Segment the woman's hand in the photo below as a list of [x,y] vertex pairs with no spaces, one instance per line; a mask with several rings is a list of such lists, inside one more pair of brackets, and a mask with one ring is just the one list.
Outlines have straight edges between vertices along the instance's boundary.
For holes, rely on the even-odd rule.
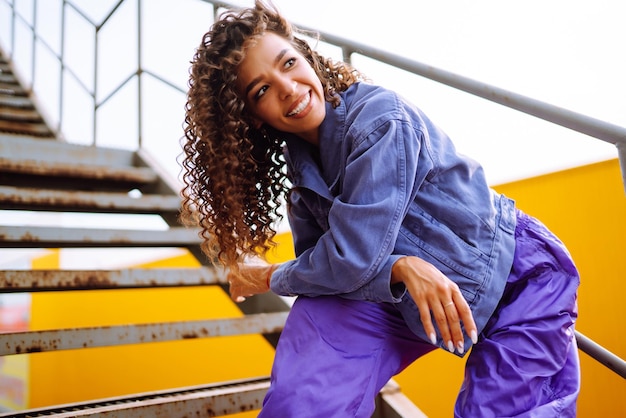
[[415,256],[406,256],[398,260],[392,267],[392,277],[391,284],[403,282],[418,307],[423,326],[432,343],[436,345],[436,334],[432,319],[433,317],[449,351],[453,352],[455,348],[460,353],[464,353],[464,339],[461,327],[461,320],[468,335],[475,344],[477,340],[477,329],[469,306],[463,297],[456,283],[447,278],[441,271],[431,264]]
[[272,273],[279,265],[252,265],[240,264],[238,272],[230,271],[226,277],[230,285],[230,294],[233,301],[238,302],[243,302],[248,297],[258,294],[264,293],[270,290],[269,285],[269,281]]

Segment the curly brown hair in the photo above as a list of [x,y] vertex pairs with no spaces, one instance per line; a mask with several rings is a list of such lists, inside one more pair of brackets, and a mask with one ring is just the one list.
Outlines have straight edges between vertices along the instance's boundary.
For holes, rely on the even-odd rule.
[[265,125],[257,129],[236,86],[238,67],[245,55],[245,48],[251,39],[257,39],[268,31],[283,37],[294,46],[314,69],[323,86],[326,99],[336,107],[340,100],[336,92],[344,91],[355,82],[363,79],[362,74],[343,62],[335,62],[316,53],[305,40],[295,36],[299,32],[282,17],[274,6],[270,7],[257,0],[253,8],[224,12],[204,36],[193,57],[185,113],[182,162],[183,178],[181,221],[187,225],[200,225],[203,251],[211,259],[233,269],[247,256],[263,255],[275,244],[272,238],[276,235],[275,222],[282,219],[279,209],[282,202],[288,200],[288,184],[282,150],[285,134]]

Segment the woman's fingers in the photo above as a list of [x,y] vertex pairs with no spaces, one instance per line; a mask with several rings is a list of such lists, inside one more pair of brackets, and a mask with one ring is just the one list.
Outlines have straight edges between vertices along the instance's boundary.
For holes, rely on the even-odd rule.
[[477,342],[477,331],[470,308],[457,286],[453,286],[447,300],[440,302],[443,312],[441,321],[437,322],[444,340],[449,351],[453,352],[455,350],[461,354],[465,351],[464,346],[465,344],[463,332],[463,328],[474,344]]
[[417,306],[420,313],[420,318],[425,331],[429,337],[430,340],[433,345],[437,345],[437,339],[434,325],[433,324],[431,316],[431,309],[426,301],[421,301],[415,300]]
[[436,333],[435,324],[443,341],[446,348],[451,352],[456,351],[463,355],[464,351],[464,344],[463,325],[467,334],[471,339],[473,343],[477,343],[477,332],[471,311],[467,303],[458,289],[453,288],[451,292],[447,292],[448,296],[433,297],[430,301],[424,300],[416,301],[424,329],[432,343],[436,344]]
[[[460,290],[456,290],[458,291],[453,295],[453,299],[455,303],[455,307],[457,318],[464,324],[465,331],[470,338],[473,344],[477,344],[477,328],[475,324],[471,310],[468,304],[461,294]],[[462,331],[458,330],[461,332],[461,339],[462,337]]]
[[455,348],[455,342],[454,342],[451,330],[454,328],[454,324],[451,318],[448,317],[448,313],[446,311],[448,307],[445,307],[442,303],[437,300],[432,308],[433,315],[434,315],[436,323],[446,347],[449,351],[453,352]]

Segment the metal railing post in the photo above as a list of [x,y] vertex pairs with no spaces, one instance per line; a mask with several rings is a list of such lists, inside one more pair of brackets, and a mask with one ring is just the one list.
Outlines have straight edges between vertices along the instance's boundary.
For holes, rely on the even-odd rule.
[[66,9],[67,7],[66,0],[63,0],[61,6],[61,25],[60,29],[61,33],[60,39],[61,45],[60,43],[59,82],[59,98],[58,121],[55,131],[57,135],[62,135],[62,130],[64,115],[64,91],[65,85],[64,81],[65,75],[65,46],[66,24]]
[[142,10],[142,0],[137,0],[137,96],[137,103],[138,107],[137,112],[138,148],[142,148],[143,126],[142,85],[142,75],[143,71],[142,62],[142,18],[141,14]]

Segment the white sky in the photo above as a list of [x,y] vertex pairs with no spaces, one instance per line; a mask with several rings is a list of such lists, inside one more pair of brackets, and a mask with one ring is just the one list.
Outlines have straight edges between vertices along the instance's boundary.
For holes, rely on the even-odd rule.
[[[417,61],[622,126],[626,126],[626,26],[624,22],[626,7],[620,0],[534,0],[514,1],[492,0],[388,0],[378,3],[359,0],[318,0],[312,1],[274,0],[274,4],[294,23],[308,26],[411,58]],[[492,185],[588,163],[618,157],[614,146],[432,82],[356,57],[353,63],[378,83],[395,89],[413,101],[448,133],[461,151],[482,163]],[[212,22],[211,9],[199,0],[144,0],[143,67],[185,89],[189,64],[195,48]],[[144,144],[175,177],[179,170],[176,160],[182,130],[184,96],[146,76],[143,80]],[[102,100],[137,69],[135,0],[127,0],[98,35],[98,101]],[[99,110],[97,134],[100,145],[134,149],[136,142],[137,81],[133,80]],[[65,55],[68,62],[87,87],[94,83],[94,30],[71,10],[67,16]],[[75,81],[67,78],[65,88],[73,99],[65,104],[66,136],[71,142],[88,143],[91,139],[93,102]],[[39,47],[36,56],[35,88],[45,109],[58,107],[58,67],[48,52]],[[38,29],[56,52],[60,52],[60,0],[38,1],[39,14]],[[30,80],[30,35],[18,26],[15,59],[22,62],[21,75]],[[100,23],[118,0],[74,0],[96,23]],[[0,46],[9,48],[9,12],[4,2],[0,2]],[[25,214],[12,219],[15,224],[39,223],[42,214]],[[27,17],[32,15],[32,0],[21,0],[18,7]],[[233,1],[236,5],[252,5],[253,1]],[[49,110],[49,119],[56,123],[59,117]]]
[[[418,61],[622,126],[626,126],[626,27],[623,23],[626,7],[623,2],[567,0],[545,1],[457,0],[419,1],[387,0],[379,4],[351,1],[319,1],[310,7],[298,2],[275,0],[276,4],[295,21],[409,57]],[[616,158],[617,152],[613,146],[469,95],[417,77],[406,77],[387,68],[382,71],[365,69],[377,82],[394,88],[409,97],[448,132],[461,151],[475,158],[483,164],[492,183],[499,183],[608,158]],[[333,5],[340,13],[319,12]]]

